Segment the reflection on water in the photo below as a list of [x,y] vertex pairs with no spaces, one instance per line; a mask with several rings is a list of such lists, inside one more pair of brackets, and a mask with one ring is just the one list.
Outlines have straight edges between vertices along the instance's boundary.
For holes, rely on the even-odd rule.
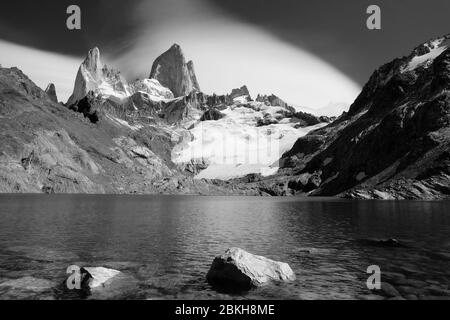
[[[110,267],[124,272],[129,278],[128,284],[107,295],[93,298],[168,299],[218,298],[272,299],[325,299],[384,298],[394,295],[384,292],[371,292],[365,287],[367,266],[375,264],[381,266],[383,280],[392,284],[399,296],[409,299],[450,296],[449,285],[450,267],[450,203],[410,201],[399,202],[353,201],[325,199],[228,197],[149,196],[78,196],[0,195],[0,298],[75,298],[57,289],[64,280],[66,267],[73,264]],[[233,245],[253,253],[289,263],[297,276],[297,281],[287,284],[273,284],[239,295],[231,296],[215,292],[205,281],[205,276],[214,257]],[[361,239],[400,239],[407,246],[399,248],[374,247]],[[26,276],[34,285],[25,288],[20,282]]]

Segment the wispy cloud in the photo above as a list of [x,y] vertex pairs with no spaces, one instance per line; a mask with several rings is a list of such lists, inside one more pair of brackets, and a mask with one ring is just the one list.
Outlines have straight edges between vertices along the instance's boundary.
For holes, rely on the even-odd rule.
[[148,76],[153,60],[175,42],[181,45],[188,59],[193,59],[202,90],[208,93],[225,93],[236,87],[247,84],[252,93],[274,93],[294,104],[303,105],[315,108],[321,108],[331,103],[342,102],[349,104],[355,99],[360,90],[359,85],[333,67],[314,55],[287,43],[256,27],[242,22],[228,15],[205,1],[199,0],[186,1],[173,0],[143,1],[134,9],[134,20],[141,25],[139,32],[122,44],[124,48],[122,55],[113,61],[129,78]]

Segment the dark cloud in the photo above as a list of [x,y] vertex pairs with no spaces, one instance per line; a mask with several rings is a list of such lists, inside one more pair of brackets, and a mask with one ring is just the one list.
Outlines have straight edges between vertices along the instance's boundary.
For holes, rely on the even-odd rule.
[[[0,13],[0,38],[11,42],[36,48],[66,54],[77,55],[84,54],[89,47],[96,46],[115,48],[111,45],[116,41],[120,41],[139,28],[132,19],[131,10],[138,0],[57,0],[22,0],[20,1],[8,1],[8,3],[2,3],[2,9]],[[69,5],[78,5],[82,10],[82,30],[69,31],[66,27],[66,20],[68,16],[66,10]]]
[[[303,1],[299,0],[283,0],[271,1],[249,0],[234,1],[224,0],[208,0],[217,6],[238,17],[250,23],[254,24],[299,47],[306,49],[337,67],[346,74],[362,85],[367,81],[368,77],[374,69],[396,57],[406,55],[418,44],[431,38],[443,35],[450,32],[450,20],[448,16],[450,9],[450,0],[430,0],[426,1],[418,0],[348,0],[344,1],[326,0]],[[366,8],[373,3],[382,8],[382,30],[370,31],[366,28]]]
[[[205,0],[223,12],[231,15],[243,21],[257,26],[294,45],[307,50],[333,65],[360,84],[364,84],[373,69],[395,57],[407,54],[415,45],[430,38],[450,32],[450,23],[448,17],[450,10],[450,0],[431,0],[427,1],[411,0],[379,0],[375,1],[357,0],[336,1],[332,0],[316,0],[312,1],[290,0],[263,1],[259,0]],[[108,51],[109,55],[120,55],[127,47],[126,43],[139,31],[141,21],[136,21],[133,10],[142,1],[153,2],[150,0],[22,0],[2,3],[0,14],[0,38],[19,44],[55,52],[74,55],[84,55],[87,49],[93,46],[100,46]],[[365,27],[366,9],[369,4],[378,4],[382,9],[382,31],[370,31]],[[68,31],[65,25],[67,16],[66,9],[70,4],[78,4],[82,9],[82,17],[83,27],[81,31]],[[158,1],[158,7],[165,3]],[[164,13],[163,8],[157,8]]]

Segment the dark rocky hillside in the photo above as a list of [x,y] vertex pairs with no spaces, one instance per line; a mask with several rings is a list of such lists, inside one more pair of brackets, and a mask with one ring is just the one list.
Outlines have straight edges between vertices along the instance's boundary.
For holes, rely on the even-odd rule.
[[438,199],[450,197],[450,189],[450,35],[423,44],[415,49],[410,56],[395,60],[376,70],[348,112],[326,127],[315,131],[299,139],[291,150],[284,155],[282,160],[285,173],[290,172],[288,193],[306,193],[318,196],[332,196],[339,195],[350,198],[377,199]]
[[102,103],[88,96],[79,107],[81,113],[75,112],[54,101],[17,68],[6,69],[0,67],[0,192],[5,193],[142,193],[220,194],[241,193],[236,191],[202,181],[195,181],[189,176],[184,174],[170,160],[170,153],[174,143],[171,139],[171,133],[164,126],[128,127],[119,124],[120,116],[114,117],[95,103]]
[[[332,196],[363,199],[444,199],[450,196],[450,35],[419,45],[409,56],[393,60],[375,71],[349,110],[337,119],[317,116],[297,111],[275,95],[259,95],[252,101],[246,85],[227,95],[207,95],[201,92],[191,61],[187,64],[180,47],[175,45],[155,61],[152,70],[153,78],[137,80],[129,85],[122,79],[119,72],[102,65],[98,48],[92,49],[79,69],[73,94],[66,106],[57,102],[56,89],[52,84],[44,92],[17,68],[0,69],[0,192],[98,193],[233,194],[285,196],[289,195]],[[253,174],[225,181],[193,178],[212,164],[208,159],[191,157],[185,162],[173,162],[174,149],[185,146],[194,139],[192,129],[200,123],[215,124],[228,120],[230,114],[247,126],[254,121],[255,128],[270,132],[275,126],[289,124],[291,131],[310,126],[322,127],[298,139],[292,148],[281,157],[277,174],[267,177]]]

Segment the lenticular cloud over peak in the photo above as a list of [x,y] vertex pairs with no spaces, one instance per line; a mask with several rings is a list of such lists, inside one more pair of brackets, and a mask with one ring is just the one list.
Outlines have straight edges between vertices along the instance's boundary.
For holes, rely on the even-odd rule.
[[[114,61],[129,78],[145,75],[150,67],[151,57],[156,58],[159,53],[166,50],[175,42],[181,46],[188,57],[195,61],[197,76],[204,92],[222,94],[245,83],[254,95],[261,93],[275,93],[294,105],[309,107],[315,109],[325,107],[330,104],[343,103],[348,106],[353,102],[361,89],[359,85],[331,65],[310,53],[280,40],[268,33],[251,25],[242,22],[201,1],[191,1],[187,7],[185,3],[176,1],[172,7],[167,7],[163,16],[157,9],[150,10],[150,5],[143,3],[135,19],[143,22],[136,36],[128,41],[121,53]],[[186,9],[189,14],[181,15],[176,12]],[[142,15],[143,11],[147,13],[144,20]]]

